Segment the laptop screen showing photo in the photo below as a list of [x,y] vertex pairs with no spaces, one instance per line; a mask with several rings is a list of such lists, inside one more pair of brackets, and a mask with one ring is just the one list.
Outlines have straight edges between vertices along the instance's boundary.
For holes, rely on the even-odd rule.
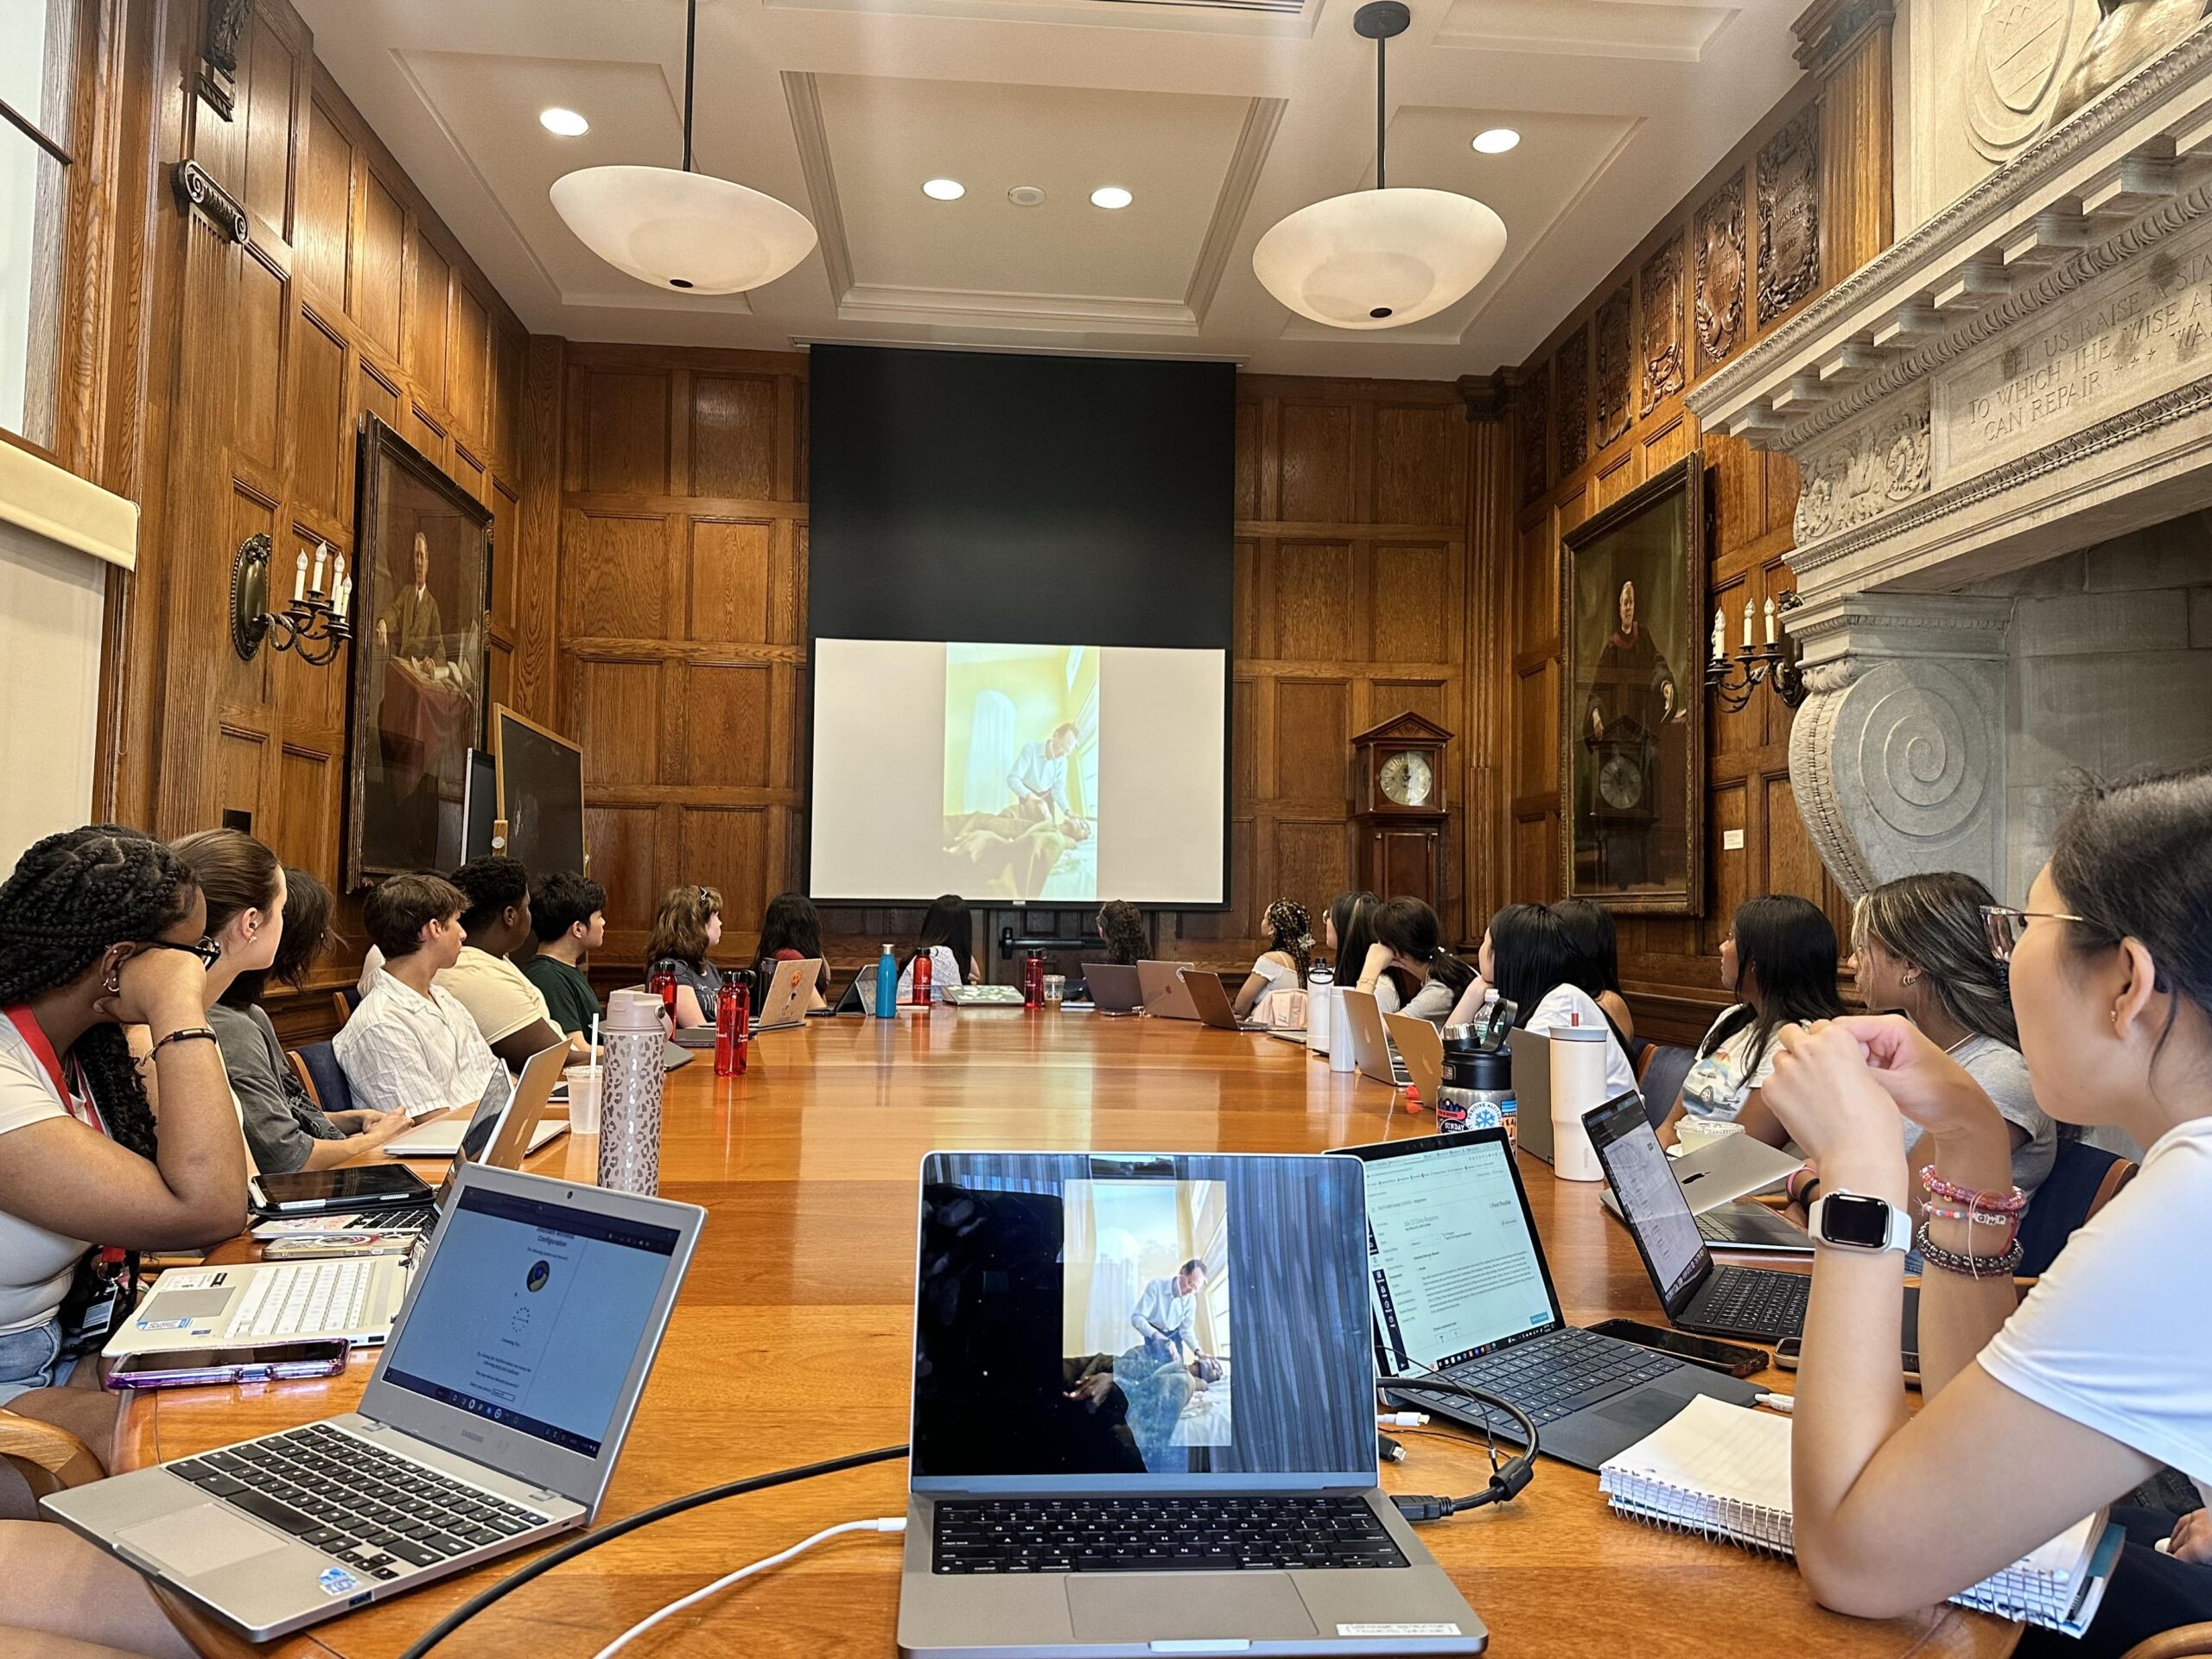
[[1376,1158],[1366,1163],[1371,1309],[1385,1355],[1394,1367],[1445,1367],[1476,1357],[1509,1338],[1553,1324],[1558,1316],[1503,1137],[1450,1136],[1432,1149]]
[[1268,1478],[1372,1470],[1373,1365],[1361,1279],[1362,1194],[1357,1166],[1326,1157],[936,1154],[923,1167],[912,1463],[916,1479],[1013,1478],[1231,1477],[1249,1487]]
[[1621,1208],[1624,1218],[1635,1235],[1656,1290],[1669,1310],[1710,1267],[1710,1257],[1694,1215],[1637,1095],[1626,1092],[1586,1117],[1592,1141]]
[[599,1455],[680,1240],[675,1230],[477,1187],[464,1188],[436,1249],[423,1268],[414,1302],[385,1357],[378,1380],[590,1459]]

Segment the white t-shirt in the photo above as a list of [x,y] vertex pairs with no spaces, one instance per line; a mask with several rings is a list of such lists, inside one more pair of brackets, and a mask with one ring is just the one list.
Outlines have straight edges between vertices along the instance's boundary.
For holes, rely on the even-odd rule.
[[2212,1253],[2212,1117],[2202,1117],[2169,1130],[2146,1154],[2136,1179],[2069,1241],[2021,1305],[1980,1352],[1977,1363],[2004,1387],[2187,1474],[2212,1503],[2212,1324],[2200,1307],[2202,1265]]
[[1271,952],[1257,957],[1249,972],[1266,982],[1263,995],[1278,989],[1296,989],[1300,986],[1295,965],[1282,960]]
[[1605,1084],[1608,1099],[1624,1092],[1637,1092],[1637,1082],[1633,1067],[1596,1001],[1577,987],[1563,983],[1554,988],[1537,1004],[1523,1024],[1532,1032],[1546,1032],[1573,1024],[1607,1031]]
[[[35,1327],[54,1317],[67,1291],[78,1262],[90,1244],[49,1230],[0,1210],[0,1335]],[[48,1075],[11,1020],[0,1016],[0,1135],[69,1115]]]
[[1776,1033],[1770,1032],[1755,1066],[1749,1062],[1757,1037],[1757,1019],[1745,1005],[1738,1004],[1725,1012],[1715,1023],[1742,1017],[1744,1023],[1711,1052],[1696,1058],[1686,1076],[1681,1094],[1688,1114],[1715,1121],[1734,1121],[1739,1114],[1749,1093],[1761,1087],[1770,1077],[1783,1050]]
[[[942,1001],[942,993],[947,987],[957,987],[964,983],[961,963],[950,947],[934,944],[931,949],[931,988],[932,1001]],[[911,1000],[913,980],[913,965],[911,959],[901,973],[898,985],[899,1000],[903,1002]]]
[[536,1022],[552,1023],[545,997],[512,960],[464,944],[456,963],[436,975],[434,983],[457,999],[474,1019],[487,1043],[495,1044]]

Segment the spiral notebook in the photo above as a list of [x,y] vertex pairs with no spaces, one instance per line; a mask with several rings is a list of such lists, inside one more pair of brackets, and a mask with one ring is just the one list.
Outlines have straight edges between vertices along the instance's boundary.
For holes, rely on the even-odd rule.
[[[1615,1510],[1635,1519],[1777,1554],[1792,1554],[1791,1419],[1731,1406],[1708,1396],[1698,1396],[1657,1431],[1602,1465],[1599,1485]],[[2101,1510],[2005,1569],[1951,1599],[1955,1604],[2050,1627],[2077,1637],[2094,1618],[2124,1537]]]

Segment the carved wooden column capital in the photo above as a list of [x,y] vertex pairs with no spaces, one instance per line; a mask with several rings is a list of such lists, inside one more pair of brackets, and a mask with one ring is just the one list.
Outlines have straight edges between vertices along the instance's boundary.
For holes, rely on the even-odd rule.
[[1894,24],[1895,0],[1815,0],[1791,27],[1799,43],[1795,54],[1802,67],[1824,75],[1833,71],[1864,35],[1876,29],[1890,29]]
[[1518,377],[1515,372],[1502,366],[1485,375],[1462,375],[1456,382],[1470,421],[1487,423],[1503,420],[1508,412],[1510,394]]

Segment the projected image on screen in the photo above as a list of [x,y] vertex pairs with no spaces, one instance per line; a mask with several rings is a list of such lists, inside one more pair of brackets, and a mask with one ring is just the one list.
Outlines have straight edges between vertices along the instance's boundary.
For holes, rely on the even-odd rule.
[[1217,651],[1112,646],[821,639],[815,643],[816,711],[810,886],[816,898],[893,900],[956,891],[972,900],[1216,904],[1221,899],[1224,790],[1225,654]]

